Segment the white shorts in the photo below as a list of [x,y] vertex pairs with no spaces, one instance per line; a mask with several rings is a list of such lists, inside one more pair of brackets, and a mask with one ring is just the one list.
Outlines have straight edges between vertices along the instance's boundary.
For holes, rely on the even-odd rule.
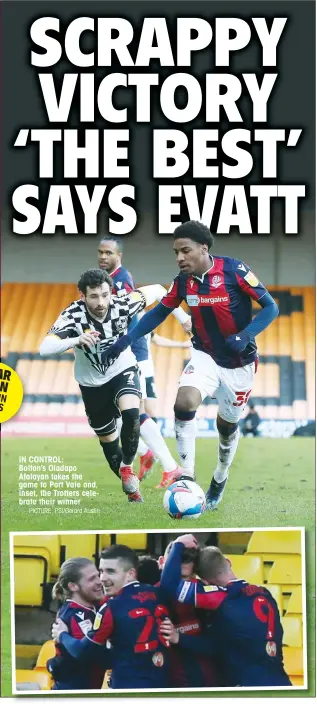
[[254,376],[256,367],[254,362],[246,366],[233,369],[229,369],[218,366],[214,360],[209,355],[204,352],[193,349],[191,359],[186,366],[181,376],[179,383],[179,387],[193,387],[199,390],[203,401],[208,396],[212,398],[216,398],[219,404],[218,413],[221,418],[230,423],[238,423],[246,406],[250,394],[252,389]]

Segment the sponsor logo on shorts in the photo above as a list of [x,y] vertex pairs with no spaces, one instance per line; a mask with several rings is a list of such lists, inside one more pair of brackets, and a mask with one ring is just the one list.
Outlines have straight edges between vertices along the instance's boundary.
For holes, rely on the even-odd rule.
[[152,661],[155,667],[162,667],[164,664],[164,658],[163,653],[159,652],[156,652],[152,657]]
[[194,372],[195,370],[193,365],[189,364],[190,365],[187,365],[184,371],[184,374],[190,374]]

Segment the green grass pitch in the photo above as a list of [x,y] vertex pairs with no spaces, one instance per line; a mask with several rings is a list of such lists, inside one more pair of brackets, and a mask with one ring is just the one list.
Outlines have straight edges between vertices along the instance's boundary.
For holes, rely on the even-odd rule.
[[[145,504],[128,504],[120,483],[107,466],[97,440],[92,438],[3,438],[2,443],[2,498],[3,574],[3,695],[11,695],[8,542],[8,532],[22,530],[86,530],[151,529],[207,529],[291,526],[306,526],[308,631],[309,639],[308,649],[311,674],[313,669],[314,613],[314,509],[315,505],[314,482],[314,440],[303,438],[277,439],[241,439],[223,501],[217,511],[204,513],[198,520],[172,521],[162,507],[163,491],[154,488],[160,482],[161,472],[158,465],[148,480],[142,482],[141,487]],[[96,482],[98,495],[94,499],[83,498],[81,503],[82,513],[57,513],[43,514],[29,513],[28,507],[18,505],[19,455],[60,455],[65,465],[77,465],[77,473],[83,474],[83,482]],[[217,439],[198,439],[196,453],[196,468],[197,482],[206,490],[216,464],[217,452]],[[167,440],[168,444],[176,458],[175,440]],[[314,684],[311,680],[309,690],[312,696]],[[299,697],[307,692],[297,692]]]

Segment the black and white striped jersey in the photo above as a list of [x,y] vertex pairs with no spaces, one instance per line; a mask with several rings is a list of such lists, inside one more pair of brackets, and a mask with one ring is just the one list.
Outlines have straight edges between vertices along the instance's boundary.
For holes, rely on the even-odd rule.
[[63,310],[49,331],[47,335],[55,335],[62,339],[81,336],[84,332],[95,331],[100,332],[100,337],[94,346],[89,349],[85,346],[78,346],[74,347],[75,359],[75,377],[78,383],[84,386],[98,386],[104,384],[122,371],[136,364],[136,359],[129,346],[110,367],[101,361],[101,354],[104,349],[114,343],[127,332],[129,323],[134,316],[146,307],[145,295],[140,291],[136,290],[122,297],[112,296],[106,316],[102,322],[95,319],[89,312],[84,301],[80,300],[75,301]]

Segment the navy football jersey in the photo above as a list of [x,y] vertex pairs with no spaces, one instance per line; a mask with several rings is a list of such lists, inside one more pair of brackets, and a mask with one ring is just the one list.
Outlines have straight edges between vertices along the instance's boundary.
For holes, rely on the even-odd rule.
[[[71,656],[63,645],[60,644],[56,646],[56,658],[52,658],[49,662],[49,669],[55,681],[54,689],[100,689],[103,682],[105,671],[109,666],[109,653],[105,648],[101,650],[97,662],[95,657],[93,661],[86,660],[80,662]],[[93,625],[97,612],[95,608],[83,606],[74,601],[67,600],[58,611],[57,616],[67,625],[69,634],[74,638],[81,639],[90,631]]]
[[260,282],[244,262],[232,258],[215,256],[210,258],[211,268],[201,277],[190,275],[180,272],[175,279],[166,296],[162,299],[161,303],[171,309],[176,308],[185,300],[191,310],[193,335],[192,339],[193,347],[210,355],[218,365],[227,368],[237,368],[251,363],[257,359],[257,347],[253,337],[250,342],[242,353],[238,355],[226,347],[225,342],[226,338],[244,329],[252,321],[252,299],[261,303],[261,298],[267,293],[267,289]]
[[165,605],[161,603],[160,591],[158,587],[142,584],[136,581],[125,586],[118,595],[108,600],[106,604],[102,605],[96,616],[92,631],[87,635],[87,639],[102,647],[109,638],[112,646],[112,664],[111,687],[115,689],[152,688],[163,688],[168,686],[168,679],[167,642],[159,633],[160,624],[168,615],[168,611]]
[[[128,292],[135,290],[135,285],[132,276],[128,270],[121,266],[120,266],[110,275],[114,283],[112,291],[113,294],[119,297],[126,294]],[[141,337],[131,344],[131,348],[138,362],[143,361],[148,359],[148,346],[145,337]],[[137,318],[130,323],[129,330],[137,324]]]
[[[215,687],[218,683],[216,664],[213,657],[209,653],[207,648],[204,652],[193,652],[174,644],[170,651],[170,673],[169,680],[170,686],[179,688],[200,687]],[[206,612],[196,609],[194,605],[173,600],[170,607],[170,617],[178,632],[192,639],[203,634],[205,631]],[[196,579],[190,580],[194,583],[200,580]]]
[[[221,663],[223,678],[228,686],[292,686],[284,669],[282,648],[283,630],[277,605],[270,592],[264,587],[249,584],[241,579],[232,580],[225,588],[211,585],[205,586],[200,582],[194,583],[184,580],[178,581],[181,552],[173,547],[162,576],[162,585],[166,591],[175,596],[181,603],[194,605],[198,608],[212,611],[212,629],[209,646],[209,652],[217,656]],[[200,648],[198,638],[187,640],[186,647],[192,648]],[[202,646],[206,650],[206,642]]]

